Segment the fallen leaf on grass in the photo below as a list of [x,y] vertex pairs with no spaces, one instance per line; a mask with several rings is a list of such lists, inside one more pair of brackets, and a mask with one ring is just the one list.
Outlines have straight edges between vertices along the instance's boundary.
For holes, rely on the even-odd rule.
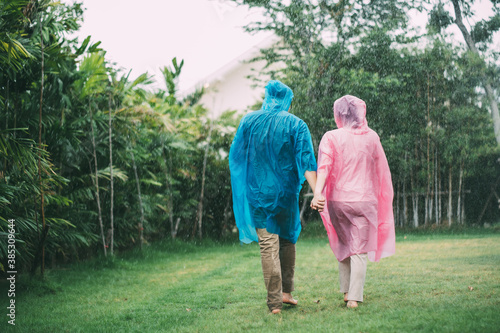
[[470,286],[467,288],[471,291],[474,289],[472,288],[474,287]]
[[186,308],[186,311],[190,312],[192,310],[190,308]]

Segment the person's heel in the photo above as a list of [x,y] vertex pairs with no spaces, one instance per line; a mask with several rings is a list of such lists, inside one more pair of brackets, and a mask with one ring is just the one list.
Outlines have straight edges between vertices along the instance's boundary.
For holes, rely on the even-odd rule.
[[358,306],[358,302],[356,301],[348,301],[347,303],[347,307],[350,308],[357,308]]

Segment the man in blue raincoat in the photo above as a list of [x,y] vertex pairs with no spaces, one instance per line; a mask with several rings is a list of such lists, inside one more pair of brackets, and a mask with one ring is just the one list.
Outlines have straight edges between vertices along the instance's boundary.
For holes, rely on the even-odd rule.
[[317,166],[310,133],[304,121],[288,112],[293,98],[293,91],[280,81],[272,80],[266,85],[264,101],[261,110],[249,113],[242,118],[230,150],[229,159],[232,186],[234,213],[241,243],[259,242],[262,266],[267,293],[267,305],[272,313],[280,313],[284,302],[295,306],[298,302],[290,295],[294,288],[295,245],[301,230],[298,202],[302,183],[307,180],[314,192]]

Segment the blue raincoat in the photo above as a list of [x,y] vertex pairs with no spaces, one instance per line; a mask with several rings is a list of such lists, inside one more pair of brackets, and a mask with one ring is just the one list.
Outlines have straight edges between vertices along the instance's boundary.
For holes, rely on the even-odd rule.
[[273,80],[266,85],[265,98],[261,110],[247,114],[241,121],[231,147],[229,157],[233,198],[233,207],[240,240],[242,243],[259,242],[255,228],[266,228],[268,232],[276,234],[296,244],[301,228],[298,203],[300,190],[305,179],[304,171],[316,171],[317,167],[310,132],[305,122],[288,112],[293,96],[292,90],[281,82]]

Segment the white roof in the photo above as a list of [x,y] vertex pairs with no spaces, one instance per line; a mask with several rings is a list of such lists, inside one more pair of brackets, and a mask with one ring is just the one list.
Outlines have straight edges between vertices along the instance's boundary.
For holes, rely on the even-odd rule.
[[259,55],[261,49],[265,49],[270,47],[279,41],[279,38],[273,34],[253,46],[239,56],[235,58],[211,74],[200,80],[195,84],[189,88],[181,92],[181,96],[186,96],[194,92],[197,88],[206,87],[210,85],[215,82],[222,80],[228,74],[232,72],[243,64],[253,59]]

